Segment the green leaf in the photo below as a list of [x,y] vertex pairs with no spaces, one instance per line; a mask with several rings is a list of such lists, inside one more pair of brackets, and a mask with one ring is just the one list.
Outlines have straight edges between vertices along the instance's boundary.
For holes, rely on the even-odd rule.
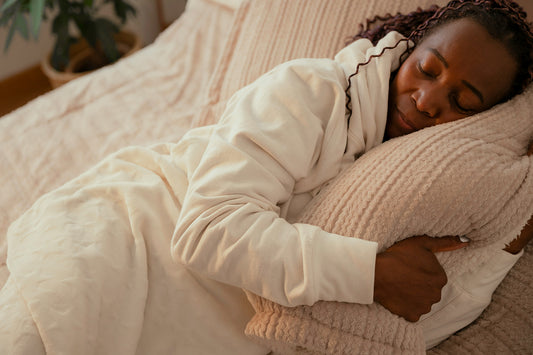
[[6,0],[0,8],[0,12],[2,12],[6,10],[6,9],[10,7],[18,1],[19,0]]
[[13,14],[12,12],[8,13],[9,12],[4,12],[0,14],[0,27],[1,27],[5,25],[9,22],[9,20],[13,18]]
[[96,47],[97,41],[98,40],[97,36],[97,32],[96,23],[88,20],[75,19],[75,21],[82,37],[86,39],[89,44],[93,47]]
[[136,16],[136,8],[131,5],[125,2],[124,1],[123,5],[125,8],[126,16],[129,13],[131,13],[132,16]]
[[51,63],[53,67],[57,70],[62,71],[68,64],[69,60],[69,56],[68,51],[69,53],[70,40],[69,38],[61,37],[57,37],[51,57]]
[[60,13],[54,20],[52,26],[52,30],[56,36],[56,40],[52,54],[51,59],[51,63],[54,68],[58,70],[62,70],[68,64],[69,58],[69,52],[71,41],[68,31],[68,27],[69,19],[68,15],[64,13]]
[[14,21],[15,26],[19,33],[27,40],[29,39],[28,25],[26,19],[22,13],[17,13],[17,14]]
[[60,32],[64,32],[68,33],[68,26],[69,18],[67,14],[63,13],[60,12],[54,19],[52,23],[52,32],[56,34],[58,36]]
[[119,59],[120,55],[119,51],[118,51],[114,37],[114,34],[118,32],[118,27],[110,21],[104,18],[100,18],[96,20],[96,34],[99,42],[105,55],[110,62],[114,62]]
[[8,33],[5,44],[4,48],[4,52],[7,52],[7,50],[12,40],[13,36],[15,32],[16,25],[15,24],[15,20],[13,20]]
[[115,13],[120,19],[122,24],[126,23],[127,18],[129,12],[130,13],[134,16],[136,15],[136,9],[128,3],[121,0],[113,0],[113,4]]
[[30,0],[30,16],[32,32],[35,39],[36,38],[38,37],[39,31],[43,16],[45,1],[43,0]]

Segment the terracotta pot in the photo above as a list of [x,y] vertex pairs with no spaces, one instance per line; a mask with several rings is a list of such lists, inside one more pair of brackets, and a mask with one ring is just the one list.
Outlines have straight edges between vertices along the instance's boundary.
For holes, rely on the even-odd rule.
[[[52,67],[50,60],[51,54],[45,57],[41,63],[42,70],[49,80],[52,87],[56,88],[72,80],[94,71],[95,70],[83,71],[83,67],[90,62],[95,55],[94,51],[85,40],[82,40],[71,46],[69,63],[64,71],[59,71]],[[123,58],[137,51],[142,47],[140,37],[132,33],[123,31],[116,34],[115,39],[117,43],[117,47]]]

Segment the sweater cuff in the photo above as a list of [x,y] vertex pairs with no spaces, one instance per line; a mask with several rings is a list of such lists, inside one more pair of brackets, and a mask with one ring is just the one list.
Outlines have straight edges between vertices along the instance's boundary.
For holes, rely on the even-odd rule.
[[367,304],[373,303],[374,280],[376,256],[378,247],[378,243],[355,238],[350,238],[322,231],[315,236],[313,256],[315,276],[315,290],[319,300]]

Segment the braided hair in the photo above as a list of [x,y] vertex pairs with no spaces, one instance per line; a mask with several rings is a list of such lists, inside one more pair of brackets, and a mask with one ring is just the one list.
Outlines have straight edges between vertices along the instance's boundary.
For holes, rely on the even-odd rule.
[[[360,32],[349,39],[347,44],[361,38],[369,39],[374,45],[389,32],[396,31],[407,37],[398,42],[395,46],[384,48],[382,52],[372,56],[365,62],[358,64],[354,73],[348,78],[347,99],[346,107],[351,114],[349,90],[351,86],[351,78],[358,73],[360,68],[370,62],[372,58],[381,56],[385,50],[395,48],[402,42],[408,42],[408,47],[402,58],[403,59],[411,53],[416,45],[437,28],[446,23],[463,18],[470,18],[484,27],[493,38],[501,42],[509,51],[518,64],[518,69],[511,88],[506,100],[522,92],[533,79],[533,39],[532,24],[527,21],[525,12],[514,0],[452,0],[446,6],[440,7],[434,5],[426,9],[419,8],[415,11],[405,14],[398,13],[395,15],[377,16],[360,25]],[[414,46],[409,44],[414,42]]]

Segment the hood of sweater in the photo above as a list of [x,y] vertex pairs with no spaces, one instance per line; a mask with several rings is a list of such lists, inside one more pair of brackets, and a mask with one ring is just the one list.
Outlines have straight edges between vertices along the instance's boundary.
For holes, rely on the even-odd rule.
[[[346,84],[349,89],[347,93],[351,114],[349,121],[346,154],[350,156],[354,156],[367,151],[380,144],[383,140],[387,116],[387,106],[391,74],[400,67],[400,58],[407,48],[407,41],[400,41],[406,37],[394,31],[389,33],[374,46],[369,39],[360,39],[352,43],[343,49],[335,56],[335,60],[341,65],[347,79]],[[367,64],[360,66],[358,74],[350,77],[357,69],[358,64],[367,62],[372,57]]]

